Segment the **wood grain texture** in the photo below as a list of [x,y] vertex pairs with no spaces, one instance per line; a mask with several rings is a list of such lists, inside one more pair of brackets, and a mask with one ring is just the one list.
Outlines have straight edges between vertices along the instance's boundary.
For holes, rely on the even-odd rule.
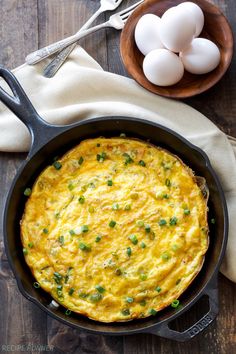
[[[2,351],[1,345],[14,345],[13,350],[20,346],[32,343],[46,343],[47,338],[46,335],[47,330],[44,324],[46,321],[46,315],[20,295],[5,255],[2,240],[2,221],[0,224],[0,297],[1,301],[0,322],[0,351]],[[37,2],[34,0],[0,0],[0,16],[1,20],[0,29],[0,63],[9,68],[13,68],[23,62],[25,56],[29,51],[37,49],[38,45],[38,37]],[[21,162],[26,156],[23,154],[1,154],[0,159],[0,214],[2,214],[5,198],[11,182]],[[35,353],[40,353],[36,349]]]
[[[236,286],[221,275],[219,281],[220,303],[220,313],[216,320],[206,331],[190,342],[181,344],[154,336],[145,334],[122,337],[97,336],[74,330],[47,316],[33,304],[23,298],[17,288],[16,283],[9,267],[3,247],[4,242],[0,241],[0,297],[1,301],[0,322],[0,352],[3,352],[1,345],[26,345],[31,343],[44,345],[48,344],[54,347],[52,353],[83,354],[167,354],[171,353],[190,354],[227,354],[236,352]],[[75,32],[99,6],[99,0],[0,0],[0,63],[11,69],[22,63],[26,54],[36,49]],[[236,112],[236,62],[234,57],[231,67],[221,81],[208,92],[185,101],[207,116],[226,132],[236,137],[236,126],[235,122]],[[127,75],[121,60],[119,50],[119,33],[114,30],[108,29],[105,31],[96,33],[84,39],[81,44],[105,69],[123,75]],[[0,153],[0,208],[2,212],[5,197],[11,182],[21,161],[25,158],[25,154],[6,154]],[[235,31],[236,27],[236,0],[211,0],[211,2],[217,4],[226,15]],[[175,323],[176,328],[180,328],[198,318],[206,304],[198,304],[191,312],[187,313],[184,319]],[[123,8],[135,2],[134,0],[124,0]],[[107,18],[109,14],[100,16],[97,22]],[[2,240],[2,221],[0,221],[0,240]],[[31,352],[40,353],[36,350]]]

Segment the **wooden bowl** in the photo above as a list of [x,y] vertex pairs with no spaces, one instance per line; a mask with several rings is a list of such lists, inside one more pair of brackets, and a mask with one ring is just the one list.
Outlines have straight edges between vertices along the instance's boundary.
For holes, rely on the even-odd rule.
[[166,87],[157,86],[149,82],[144,75],[142,67],[144,56],[138,49],[135,43],[134,36],[135,27],[139,19],[145,14],[151,13],[160,16],[169,8],[185,1],[181,0],[147,0],[137,8],[129,18],[126,23],[121,35],[120,49],[123,62],[129,74],[142,86],[148,90],[156,94],[172,98],[184,98],[193,96],[201,93],[207,90],[217,83],[223,76],[230,64],[233,53],[233,35],[229,24],[226,18],[216,6],[204,0],[191,0],[195,3],[200,6],[204,13],[205,21],[204,27],[200,36],[211,40],[219,47],[221,54],[221,60],[219,66],[210,73],[202,75],[189,74],[186,70],[183,77],[177,84]]

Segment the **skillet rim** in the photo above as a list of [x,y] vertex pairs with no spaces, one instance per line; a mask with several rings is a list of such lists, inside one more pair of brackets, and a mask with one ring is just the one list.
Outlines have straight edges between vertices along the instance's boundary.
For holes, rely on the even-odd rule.
[[[58,126],[49,125],[55,130],[51,137],[44,137],[43,142],[37,146],[33,145],[27,157],[18,170],[14,178],[4,204],[3,221],[3,229],[5,249],[10,266],[16,279],[18,288],[23,296],[35,304],[45,312],[52,317],[71,327],[84,330],[90,333],[108,335],[124,335],[138,333],[151,333],[151,329],[158,329],[158,327],[167,322],[167,324],[175,319],[191,308],[206,292],[210,288],[218,288],[216,278],[226,250],[228,235],[228,214],[226,201],[222,186],[216,173],[212,166],[206,153],[200,148],[193,144],[185,138],[171,129],[153,121],[139,118],[119,116],[103,116],[105,117],[90,118],[76,123],[72,125]],[[221,202],[223,213],[224,227],[221,248],[217,260],[213,266],[213,270],[211,275],[202,288],[197,293],[192,300],[179,311],[158,322],[158,316],[156,323],[148,324],[144,324],[142,328],[131,328],[128,330],[119,330],[119,327],[116,327],[116,331],[93,329],[73,323],[68,319],[64,319],[61,315],[54,312],[44,305],[37,299],[29,294],[25,289],[14,265],[12,257],[9,250],[7,232],[7,222],[9,205],[12,198],[15,185],[27,165],[47,144],[61,135],[82,125],[88,124],[92,124],[96,122],[101,122],[112,121],[127,121],[133,123],[139,122],[145,125],[152,126],[168,133],[178,139],[182,144],[195,151],[199,154],[204,163],[204,168],[207,169],[213,178],[217,189],[217,193]],[[103,323],[91,320],[95,326],[99,325],[105,327]],[[133,321],[128,321],[123,323],[131,327]],[[109,326],[115,325],[114,323],[110,323]],[[148,317],[146,321],[150,321],[150,317]],[[120,130],[118,126],[116,130]]]

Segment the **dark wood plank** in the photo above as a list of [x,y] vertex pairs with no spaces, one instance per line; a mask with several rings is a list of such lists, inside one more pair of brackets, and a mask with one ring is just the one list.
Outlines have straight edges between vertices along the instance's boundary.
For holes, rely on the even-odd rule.
[[[38,3],[39,38],[39,48],[70,35],[74,34],[99,7],[99,1],[69,0],[68,1],[62,0],[40,0]],[[105,32],[104,30],[89,36],[88,36],[80,41],[80,45],[86,49],[88,53],[96,59],[105,70],[107,67],[106,38]],[[100,14],[99,21],[103,21],[105,16]],[[96,20],[93,24],[97,24]]]
[[[220,128],[226,133],[233,136],[236,136],[236,126],[235,122],[236,110],[236,102],[235,98],[236,92],[236,57],[234,53],[233,61],[229,69],[225,75],[219,83],[214,87],[207,92],[196,97],[184,101],[189,104],[201,112],[214,122]],[[235,0],[215,0],[210,2],[212,2],[219,6],[219,7],[226,16],[232,28],[234,35],[236,31],[236,4]],[[234,46],[236,42],[234,39]]]
[[[0,322],[0,345],[13,345],[15,352],[18,345],[27,345],[31,343],[46,345],[46,329],[45,325],[46,315],[23,297],[19,292],[12,274],[4,252],[2,238],[2,221],[0,227],[0,297],[1,301]],[[37,1],[33,0],[0,0],[0,16],[1,20],[0,31],[0,63],[9,68],[13,68],[21,64],[29,51],[35,50],[38,46],[38,38]],[[9,188],[11,182],[21,162],[26,156],[23,154],[8,154],[0,153],[0,210],[3,211],[5,197]],[[37,349],[34,353],[40,353]]]
[[0,35],[1,39],[0,48],[0,62],[10,69],[23,63],[26,55],[29,51],[36,50],[38,45],[38,33],[37,29],[38,25],[37,10],[37,1],[33,0],[0,0],[0,12],[1,16]]

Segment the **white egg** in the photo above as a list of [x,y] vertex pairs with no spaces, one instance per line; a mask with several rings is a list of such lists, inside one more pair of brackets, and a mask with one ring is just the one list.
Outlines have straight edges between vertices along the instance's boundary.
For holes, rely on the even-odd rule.
[[177,6],[172,9],[170,9],[162,16],[159,28],[159,35],[161,40],[165,47],[174,52],[179,52],[189,45],[193,39],[195,35],[196,30],[196,26],[194,18],[190,14],[190,12],[181,8]]
[[211,41],[207,39],[203,38],[195,38],[190,45],[190,46],[180,53],[180,57],[183,63],[186,70],[191,73],[196,74],[204,74],[209,72],[215,69],[219,65],[220,61],[220,52],[217,46]]
[[164,46],[160,40],[159,35],[159,29],[160,21],[161,21],[159,17],[153,14],[147,14],[143,16],[142,16],[138,22],[135,29],[135,41],[138,48],[142,53],[144,55],[148,54],[152,50],[160,48],[164,48]]
[[202,9],[196,4],[192,2],[184,2],[177,6],[180,8],[185,9],[189,11],[193,17],[195,21],[196,27],[195,37],[199,36],[199,35],[202,31],[204,24],[204,15]]
[[184,72],[184,67],[180,59],[177,55],[170,51],[166,49],[156,49],[147,54],[143,62],[143,70],[146,77],[150,82],[156,85],[163,86],[168,86],[173,85],[179,81],[180,81],[183,76]]

